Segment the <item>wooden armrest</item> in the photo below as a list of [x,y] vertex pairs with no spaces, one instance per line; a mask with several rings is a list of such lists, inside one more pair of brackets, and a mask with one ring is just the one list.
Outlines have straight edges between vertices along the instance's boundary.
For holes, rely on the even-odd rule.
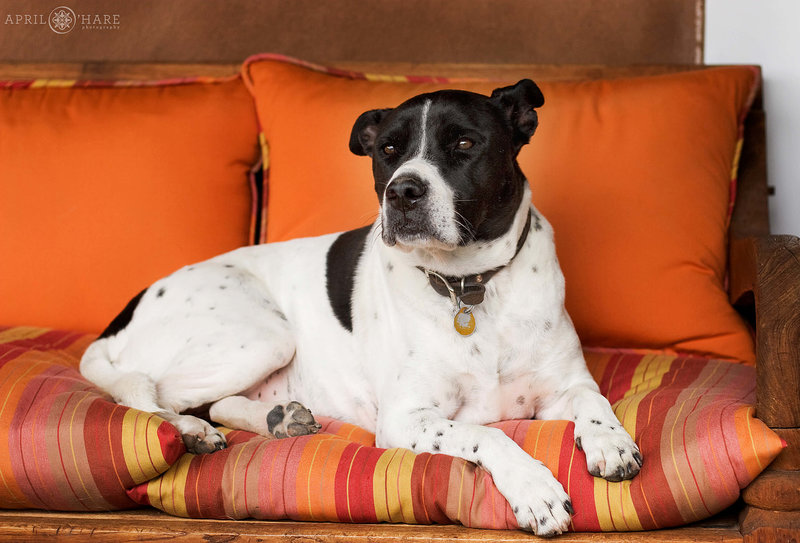
[[757,374],[757,416],[772,428],[800,428],[800,238],[793,236],[766,236],[752,241],[755,269],[754,295],[756,318]]
[[787,535],[800,533],[800,237],[782,235],[745,238],[731,241],[731,297],[734,303],[753,303],[755,317],[757,368],[757,385],[756,416],[773,428],[787,443],[787,447],[763,473],[744,490],[743,497],[747,505],[740,519],[742,531],[747,542],[780,540]]
[[757,388],[757,416],[772,428],[800,428],[800,334],[800,237],[785,235],[773,235],[732,240],[730,250],[730,294],[732,303],[741,307],[752,305],[755,321],[758,381]]

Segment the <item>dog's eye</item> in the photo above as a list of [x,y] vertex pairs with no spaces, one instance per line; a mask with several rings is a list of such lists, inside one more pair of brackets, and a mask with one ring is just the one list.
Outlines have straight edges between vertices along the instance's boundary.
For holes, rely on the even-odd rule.
[[474,143],[473,141],[468,138],[460,138],[457,143],[456,145],[456,149],[461,150],[468,150],[473,147]]
[[395,146],[390,144],[386,144],[382,149],[383,153],[388,156],[392,156],[396,154],[397,150]]

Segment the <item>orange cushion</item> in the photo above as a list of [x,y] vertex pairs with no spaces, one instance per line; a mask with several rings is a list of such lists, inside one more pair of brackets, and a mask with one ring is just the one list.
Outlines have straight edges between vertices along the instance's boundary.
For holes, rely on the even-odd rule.
[[[748,362],[755,360],[750,332],[728,303],[724,285],[726,265],[726,235],[742,122],[759,77],[753,67],[732,67],[639,78],[574,82],[539,82],[546,101],[539,114],[540,125],[531,143],[523,149],[518,160],[532,185],[534,202],[555,227],[557,251],[567,280],[567,306],[585,345],[618,346],[688,351]],[[487,94],[501,83],[385,78],[337,72],[263,56],[250,59],[244,66],[245,81],[256,101],[269,168],[267,241],[276,241],[353,228],[370,223],[377,216],[378,202],[372,187],[370,160],[352,155],[346,147],[355,118],[366,109],[391,107],[416,94],[454,86]]]
[[[569,530],[594,532],[649,530],[681,525],[709,517],[734,504],[741,489],[748,485],[785,447],[780,437],[753,415],[755,368],[720,361],[636,351],[586,350],[587,365],[624,426],[635,438],[645,460],[640,474],[632,480],[615,483],[592,477],[587,471],[585,454],[575,446],[572,421],[509,420],[493,424],[551,470],[570,496],[576,512]],[[128,491],[132,499],[176,515],[197,518],[246,518],[344,522],[458,523],[475,528],[512,529],[518,527],[512,511],[486,471],[460,458],[437,454],[415,454],[408,449],[375,449],[374,436],[361,428],[320,416],[323,427],[319,435],[276,440],[241,431],[225,430],[229,447],[210,456],[186,454],[164,474]]]
[[249,243],[251,205],[249,169],[258,160],[258,133],[252,102],[240,78],[222,81],[119,87],[100,86],[42,87],[36,82],[24,85],[0,84],[0,323],[37,325],[85,331],[101,331],[133,295],[158,278],[182,266]]

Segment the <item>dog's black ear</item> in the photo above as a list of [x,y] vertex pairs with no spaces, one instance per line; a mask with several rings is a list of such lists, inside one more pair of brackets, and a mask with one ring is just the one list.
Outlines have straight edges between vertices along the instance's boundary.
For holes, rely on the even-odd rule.
[[383,119],[392,109],[377,109],[365,112],[359,116],[354,125],[351,133],[349,145],[350,150],[355,154],[361,156],[371,156],[377,135],[377,130],[378,126]]
[[541,107],[544,103],[544,97],[538,86],[529,79],[523,79],[515,85],[496,89],[492,92],[491,101],[503,111],[514,132],[513,141],[517,152],[524,145],[529,142],[538,125],[538,115],[534,108]]

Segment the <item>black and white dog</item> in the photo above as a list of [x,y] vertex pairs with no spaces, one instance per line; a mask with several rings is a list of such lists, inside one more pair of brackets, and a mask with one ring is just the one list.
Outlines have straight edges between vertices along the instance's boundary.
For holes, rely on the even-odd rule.
[[180,413],[208,405],[210,420],[227,426],[281,437],[315,433],[319,427],[309,410],[354,423],[377,433],[377,445],[458,456],[486,468],[510,504],[521,527],[541,535],[555,535],[567,529],[573,509],[569,497],[544,464],[533,459],[499,430],[481,426],[501,419],[571,419],[591,473],[615,482],[635,476],[643,463],[638,448],[620,424],[586,368],[579,340],[564,307],[564,279],[557,261],[551,226],[531,204],[531,192],[515,158],[537,129],[537,109],[545,100],[534,82],[527,80],[495,90],[490,97],[462,91],[443,91],[417,96],[396,108],[368,111],[356,119],[349,146],[355,154],[370,156],[381,214],[373,226],[343,233],[244,248],[180,270],[159,281],[134,298],[82,358],[81,372],[124,405],[159,414],[178,428],[191,451],[203,453],[224,447],[225,437],[204,420]]

